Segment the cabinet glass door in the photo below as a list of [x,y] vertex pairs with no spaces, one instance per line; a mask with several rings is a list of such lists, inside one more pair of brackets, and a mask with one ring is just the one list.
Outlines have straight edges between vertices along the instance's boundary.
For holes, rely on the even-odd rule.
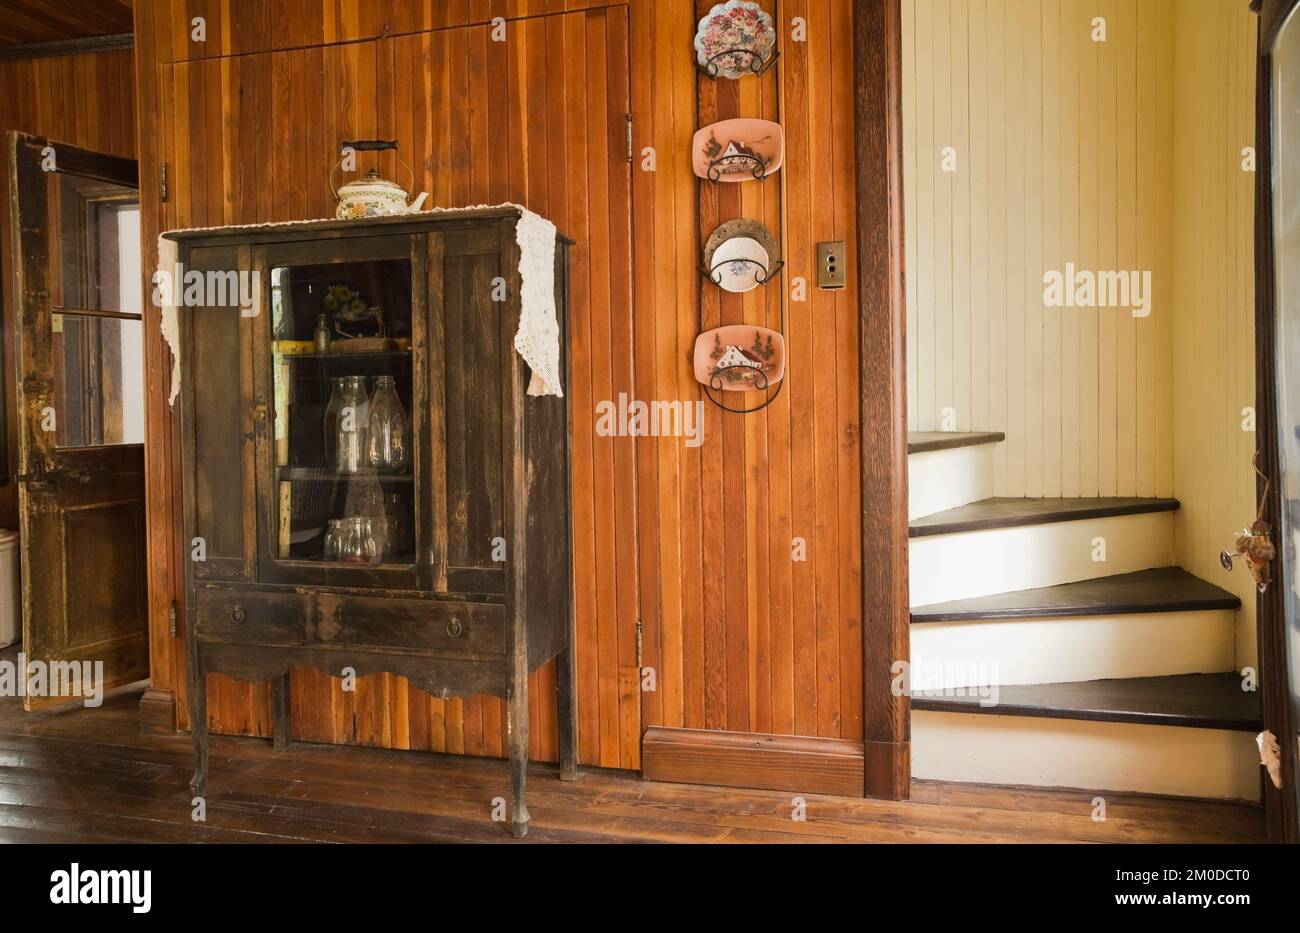
[[[273,515],[263,536],[277,578],[343,584],[407,585],[411,579],[393,579],[413,571],[420,553],[416,400],[416,333],[409,240],[402,238],[355,239],[352,251],[379,252],[379,258],[311,257],[310,252],[346,249],[336,244],[303,244],[266,253],[264,293],[269,314],[270,407],[266,456],[272,466],[268,502]],[[397,256],[383,257],[385,243]]]
[[[1276,300],[1276,361],[1279,455],[1282,472],[1279,555],[1284,562],[1281,582],[1286,588],[1282,595],[1292,703],[1300,707],[1300,565],[1300,434],[1300,23],[1300,7],[1283,26],[1273,47],[1272,62],[1273,137],[1272,141],[1274,238]],[[1299,736],[1277,736],[1279,742],[1300,742]]]

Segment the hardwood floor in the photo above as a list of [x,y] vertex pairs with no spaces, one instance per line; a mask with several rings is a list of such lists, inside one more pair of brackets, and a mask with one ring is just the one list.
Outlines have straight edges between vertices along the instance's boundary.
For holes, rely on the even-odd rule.
[[[509,842],[507,825],[491,821],[493,797],[510,798],[507,766],[503,760],[300,744],[276,754],[267,740],[213,737],[206,823],[193,823],[187,783],[194,766],[188,736],[140,735],[138,709],[142,685],[111,692],[100,708],[24,713],[17,698],[0,698],[0,842],[137,841],[162,842]],[[912,801],[893,802],[811,795],[806,798],[806,821],[792,820],[792,794],[650,782],[625,772],[583,770],[577,783],[559,782],[554,766],[538,765],[529,770],[530,842],[1249,842],[1263,839],[1259,808],[1241,805],[1107,794],[1107,820],[1092,821],[1092,793],[914,782]]]

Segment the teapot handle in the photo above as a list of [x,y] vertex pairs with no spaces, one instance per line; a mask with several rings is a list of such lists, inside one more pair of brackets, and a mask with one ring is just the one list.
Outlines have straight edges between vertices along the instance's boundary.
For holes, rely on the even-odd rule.
[[[356,151],[371,151],[398,150],[398,144],[397,140],[367,139],[361,140],[345,140],[340,142],[339,149],[350,148]],[[338,192],[334,182],[335,174],[342,164],[342,157],[335,164],[331,170],[329,182],[334,199],[338,201]],[[410,179],[407,190],[411,191],[414,187],[414,173],[412,167],[399,154],[398,159],[406,168]]]

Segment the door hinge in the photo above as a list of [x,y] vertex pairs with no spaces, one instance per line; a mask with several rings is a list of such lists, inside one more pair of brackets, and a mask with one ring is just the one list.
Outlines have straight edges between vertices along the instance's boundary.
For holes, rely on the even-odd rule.
[[643,666],[643,622],[639,617],[636,622],[636,664],[639,673]]
[[633,162],[633,118],[631,113],[625,113],[626,127],[626,159],[629,164]]
[[167,163],[163,160],[160,164],[160,200],[165,203],[168,199],[167,168]]
[[175,601],[172,601],[169,607],[168,617],[169,619],[169,634],[174,638],[177,634],[177,606]]

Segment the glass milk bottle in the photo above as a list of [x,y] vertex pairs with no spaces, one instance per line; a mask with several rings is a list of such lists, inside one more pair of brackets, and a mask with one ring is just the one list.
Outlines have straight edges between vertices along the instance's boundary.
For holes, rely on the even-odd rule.
[[340,403],[335,434],[335,467],[337,472],[347,474],[358,473],[366,467],[366,446],[365,441],[368,403],[364,376],[346,376],[340,381]]

